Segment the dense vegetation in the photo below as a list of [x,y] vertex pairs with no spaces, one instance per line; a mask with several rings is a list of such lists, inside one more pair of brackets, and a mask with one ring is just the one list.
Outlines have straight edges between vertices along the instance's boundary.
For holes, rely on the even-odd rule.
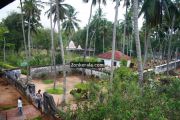
[[[96,82],[89,83],[88,88],[86,84],[82,86],[78,85],[77,88],[81,90],[78,91],[82,91],[87,90],[83,93],[87,95],[87,99],[82,98],[80,103],[78,102],[76,111],[69,109],[64,113],[60,113],[61,116],[63,116],[63,119],[68,120],[74,119],[75,120],[99,120],[110,119],[114,120],[127,119],[148,119],[152,120],[159,119],[163,120],[168,119],[178,119],[180,118],[179,114],[180,106],[179,107],[180,101],[180,88],[179,83],[180,85],[180,79],[176,78],[156,79],[148,78],[144,84],[142,89],[138,84],[138,77],[128,68],[124,67],[116,70],[115,74],[115,78],[113,82],[113,88],[111,92],[107,92],[110,90],[108,81],[102,81],[95,83]],[[80,99],[74,94],[75,98],[79,101]]]

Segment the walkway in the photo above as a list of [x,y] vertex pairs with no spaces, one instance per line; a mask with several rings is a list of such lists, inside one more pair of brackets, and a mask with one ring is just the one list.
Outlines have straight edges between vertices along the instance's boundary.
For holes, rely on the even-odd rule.
[[[37,117],[41,115],[41,113],[32,105],[27,101],[25,97],[24,97],[11,85],[4,79],[0,78],[0,92],[1,90],[0,97],[0,120],[29,120]],[[18,116],[17,103],[18,97],[21,96],[22,96],[23,106],[23,112],[24,112],[23,116]]]
[[14,109],[7,110],[0,112],[0,117],[1,115],[0,120],[1,120],[2,117],[2,120],[29,120],[37,117],[41,115],[41,113],[32,105],[27,105],[23,107],[23,115],[18,115],[18,111],[17,108],[12,108]]

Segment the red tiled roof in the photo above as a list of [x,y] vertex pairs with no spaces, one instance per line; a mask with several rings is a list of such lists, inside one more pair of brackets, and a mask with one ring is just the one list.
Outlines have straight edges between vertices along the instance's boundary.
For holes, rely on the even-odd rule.
[[[115,58],[114,59],[118,61],[123,58],[126,58],[124,59],[128,60],[131,58],[129,56],[125,55],[123,55],[123,53],[119,51],[115,51]],[[111,59],[112,55],[112,51],[107,51],[109,52],[103,53],[98,55],[99,58],[107,59]]]

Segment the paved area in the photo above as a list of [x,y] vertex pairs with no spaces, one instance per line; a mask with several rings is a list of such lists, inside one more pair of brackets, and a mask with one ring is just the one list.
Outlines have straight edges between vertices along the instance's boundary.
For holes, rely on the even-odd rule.
[[18,112],[17,108],[15,108],[8,110],[0,112],[0,120],[30,120],[37,117],[41,115],[41,113],[32,105],[27,105],[23,107],[23,115],[19,115]]

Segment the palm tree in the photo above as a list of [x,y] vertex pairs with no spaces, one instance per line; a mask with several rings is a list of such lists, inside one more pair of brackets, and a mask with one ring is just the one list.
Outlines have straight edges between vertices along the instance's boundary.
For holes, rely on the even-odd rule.
[[[167,71],[169,71],[169,67],[170,55],[171,51],[170,53],[171,44],[172,30],[174,26],[175,18],[173,17],[176,17],[178,13],[178,9],[173,3],[171,0],[145,0],[143,4],[142,8],[139,14],[140,16],[143,12],[146,20],[147,30],[148,31],[150,31],[147,29],[150,29],[154,27],[157,27],[159,30],[159,27],[162,27],[162,22],[165,18],[168,23],[168,25],[170,30],[169,36],[168,53],[167,67]],[[148,34],[150,33],[146,33]]]
[[[103,1],[99,0],[91,0],[92,1],[91,3],[90,12],[90,13],[87,26],[86,29],[86,35],[85,48],[83,57],[83,61],[85,61],[86,57],[86,53],[88,44],[89,33],[90,19],[91,21],[92,11],[93,4],[95,6],[98,1],[100,6],[100,3],[103,3],[105,5],[106,4],[106,0],[101,0]],[[88,3],[90,0],[84,0],[83,1],[83,2]],[[84,68],[82,72],[82,73],[84,77],[84,71],[85,73]],[[83,79],[81,79],[82,84],[83,83]]]
[[[56,86],[56,67],[55,54],[54,41],[54,31],[52,23],[52,10],[50,10],[50,19],[51,33],[51,56],[52,66],[54,66],[54,83],[53,87],[55,90]],[[50,9],[52,9],[52,0],[50,0]]]
[[126,7],[125,19],[124,24],[124,30],[123,43],[123,55],[125,52],[125,46],[126,32],[126,27],[127,23],[126,20],[127,22],[127,17],[128,11],[127,11],[129,4],[130,6],[130,1],[129,0],[125,0],[124,3],[125,8]]
[[63,64],[63,80],[64,78],[63,83],[63,91],[64,89],[63,94],[62,103],[65,103],[66,101],[66,73],[65,64],[64,53],[64,49],[63,45],[61,32],[60,25],[60,17],[59,14],[60,16],[59,2],[61,1],[57,0],[56,1],[56,6],[57,20],[58,29],[59,39],[61,51],[61,53]]
[[110,84],[110,88],[112,91],[112,85],[114,70],[114,61],[115,51],[116,37],[116,30],[117,24],[118,12],[118,8],[120,4],[120,1],[118,0],[116,0],[115,13],[114,23],[113,28],[113,33],[112,48],[112,52],[111,65],[111,69]]
[[[65,4],[61,3],[65,1],[63,0],[59,0],[58,4],[59,10],[59,16],[60,20],[62,20],[66,19],[66,17],[70,8],[72,8],[72,6],[68,4]],[[49,19],[51,13],[51,11],[53,16],[54,14],[54,20],[53,18],[54,26],[57,20],[57,11],[56,13],[57,9],[57,6],[55,2],[50,9],[45,12],[45,14],[47,14]]]
[[133,12],[134,24],[134,28],[135,40],[136,46],[137,58],[138,62],[137,60],[138,64],[139,81],[139,85],[142,86],[143,82],[143,72],[142,61],[141,52],[141,48],[139,36],[138,23],[138,0],[134,0],[133,3]]
[[36,28],[42,25],[39,23],[40,19],[41,9],[40,11],[39,7],[43,8],[43,6],[39,3],[42,1],[30,0],[26,0],[24,1],[23,10],[25,14],[25,19],[28,24],[28,56],[30,60],[31,54],[31,31],[35,32],[36,34]]
[[78,13],[74,11],[76,10],[72,7],[70,7],[66,15],[67,16],[65,20],[64,20],[62,24],[62,29],[66,32],[64,33],[68,36],[68,40],[69,42],[72,36],[74,32],[75,34],[75,30],[79,30],[80,27],[79,26],[78,22],[80,22],[79,18],[78,20],[76,16],[77,14]]

